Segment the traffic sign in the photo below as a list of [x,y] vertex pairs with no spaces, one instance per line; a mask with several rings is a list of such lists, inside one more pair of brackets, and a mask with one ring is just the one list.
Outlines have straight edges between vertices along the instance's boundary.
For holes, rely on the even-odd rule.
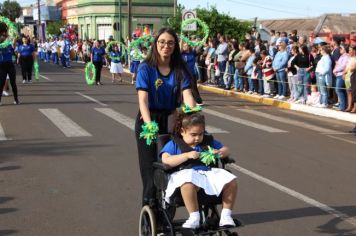
[[[197,16],[197,14],[195,10],[183,10],[182,15],[182,19],[183,21],[191,18],[196,18]],[[195,21],[194,23],[186,25],[183,29],[183,31],[197,31],[197,25]]]

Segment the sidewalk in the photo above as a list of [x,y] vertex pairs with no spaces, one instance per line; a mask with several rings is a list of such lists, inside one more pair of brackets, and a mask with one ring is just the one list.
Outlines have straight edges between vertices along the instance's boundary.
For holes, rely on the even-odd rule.
[[249,101],[266,105],[274,106],[279,108],[293,110],[320,116],[346,121],[355,124],[356,122],[356,114],[334,110],[329,108],[321,108],[313,107],[308,105],[296,104],[285,101],[281,101],[271,98],[263,98],[259,96],[240,93],[230,90],[225,90],[218,88],[206,85],[198,84],[198,88],[202,90],[226,96],[234,97]]

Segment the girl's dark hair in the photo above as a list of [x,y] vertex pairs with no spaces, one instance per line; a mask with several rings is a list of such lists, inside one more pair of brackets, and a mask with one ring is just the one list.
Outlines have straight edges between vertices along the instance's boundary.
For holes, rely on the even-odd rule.
[[184,113],[183,111],[179,111],[178,114],[178,116],[176,120],[173,132],[173,135],[180,137],[181,137],[181,132],[182,128],[185,129],[191,126],[202,125],[205,129],[205,116],[198,112],[192,113]]
[[8,28],[6,24],[2,22],[0,22],[0,35],[3,35],[5,33],[6,34],[8,30]]
[[157,67],[158,66],[159,58],[160,57],[157,49],[157,45],[158,39],[163,33],[167,33],[171,35],[174,39],[174,50],[171,56],[170,62],[170,66],[171,70],[175,73],[175,78],[177,85],[177,100],[180,104],[182,98],[181,91],[181,83],[184,78],[184,77],[188,75],[190,79],[193,77],[186,63],[183,59],[181,55],[179,44],[179,40],[176,33],[172,28],[166,27],[160,29],[157,34],[152,45],[151,52],[150,52],[145,60],[149,65],[153,67]]
[[307,46],[305,45],[304,44],[301,48],[302,51],[304,55],[309,55],[309,50]]

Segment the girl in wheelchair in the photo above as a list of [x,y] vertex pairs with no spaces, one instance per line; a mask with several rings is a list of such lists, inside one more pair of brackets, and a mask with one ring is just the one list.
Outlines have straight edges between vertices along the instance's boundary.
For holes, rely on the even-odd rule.
[[[213,148],[215,154],[219,154],[220,158],[228,157],[229,153],[229,149],[218,141],[212,139],[207,142],[205,136],[205,117],[200,113],[185,113],[181,112],[178,117],[175,126],[173,140],[169,141],[160,152],[163,163],[177,170],[170,175],[166,191],[166,200],[169,204],[169,200],[177,188],[180,188],[181,194],[185,205],[189,213],[189,217],[181,227],[186,228],[195,229],[200,227],[200,217],[197,193],[201,188],[208,195],[214,195],[218,196],[222,193],[222,209],[219,226],[235,226],[234,220],[231,216],[232,209],[237,195],[237,187],[236,176],[223,169],[212,166],[206,166],[200,159],[200,153],[207,148],[207,144]],[[185,152],[181,150],[182,145],[186,145]]]

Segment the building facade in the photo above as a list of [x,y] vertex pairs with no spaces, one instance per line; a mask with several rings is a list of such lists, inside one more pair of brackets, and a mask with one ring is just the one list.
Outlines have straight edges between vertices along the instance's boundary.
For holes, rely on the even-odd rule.
[[[111,36],[119,40],[120,36],[124,39],[132,32],[140,32],[153,33],[157,31],[162,27],[168,25],[168,19],[173,16],[175,0],[130,0],[132,1],[124,0],[62,0],[62,18],[70,24],[76,25],[78,29],[79,38],[84,39],[93,39],[106,40]],[[129,15],[131,15],[131,22],[129,22]],[[129,6],[129,2],[131,2],[130,8]],[[120,23],[120,17],[121,19],[121,26]],[[131,26],[129,30],[129,25]]]

